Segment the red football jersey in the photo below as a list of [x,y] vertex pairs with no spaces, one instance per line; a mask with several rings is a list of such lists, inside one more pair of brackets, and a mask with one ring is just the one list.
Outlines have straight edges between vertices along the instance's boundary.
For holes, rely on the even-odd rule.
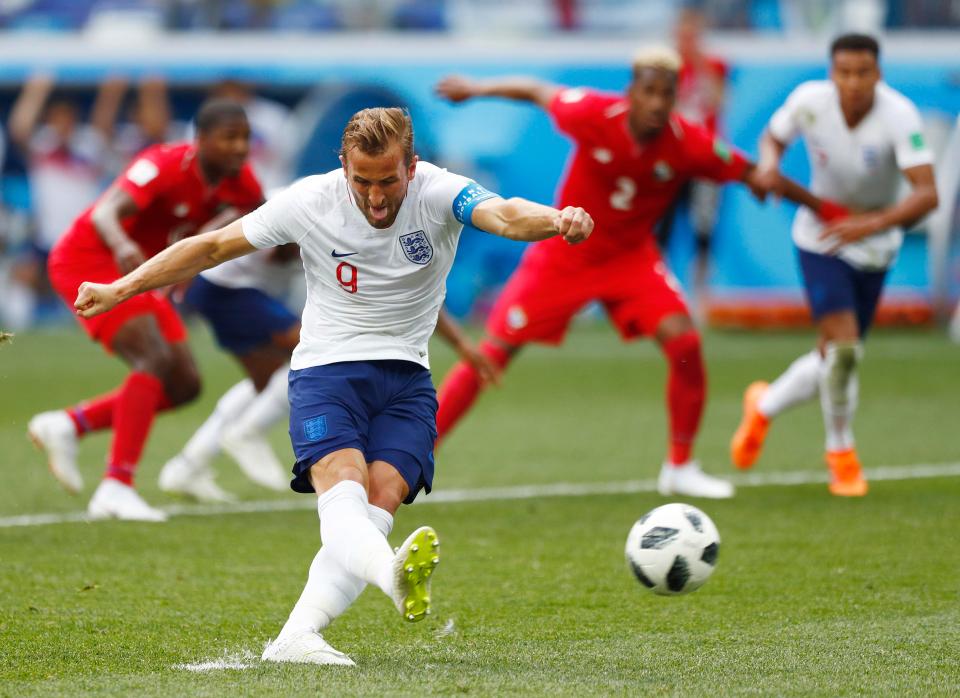
[[[139,209],[136,213],[122,220],[121,224],[133,241],[137,243],[148,259],[179,239],[194,234],[217,214],[231,206],[246,214],[265,200],[260,185],[248,163],[244,165],[237,176],[224,178],[214,186],[208,185],[201,172],[195,145],[191,143],[176,144],[151,146],[141,152],[114,182],[132,197]],[[92,205],[76,221],[73,227],[57,244],[60,253],[66,252],[71,255],[93,252],[102,254],[107,248],[97,233],[91,220]]]
[[559,91],[549,106],[549,111],[558,128],[575,141],[575,149],[560,187],[558,206],[582,206],[595,220],[595,228],[589,240],[573,248],[558,237],[536,244],[531,254],[558,254],[572,261],[601,260],[628,250],[655,245],[652,229],[675,199],[683,184],[693,178],[704,178],[722,182],[741,179],[748,165],[744,157],[708,132],[675,114],[656,138],[642,146],[632,137],[627,121],[629,105],[625,96],[574,88]]

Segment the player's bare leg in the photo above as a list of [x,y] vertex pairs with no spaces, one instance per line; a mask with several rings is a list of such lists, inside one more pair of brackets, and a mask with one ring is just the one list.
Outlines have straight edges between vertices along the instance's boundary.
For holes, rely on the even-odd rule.
[[422,527],[409,536],[396,553],[391,552],[385,538],[392,528],[394,513],[409,492],[409,487],[394,467],[382,460],[367,464],[357,449],[344,449],[328,455],[310,470],[310,480],[317,492],[323,545],[312,563],[307,584],[281,633],[266,649],[263,656],[265,661],[353,665],[353,660],[326,644],[319,632],[349,607],[368,583],[376,584],[389,595],[407,620],[419,620],[430,612],[430,578],[439,560],[439,542],[431,527]]
[[818,322],[820,352],[823,357],[819,377],[819,387],[826,434],[826,460],[831,473],[830,492],[838,496],[864,496],[868,489],[856,451],[852,428],[852,422],[857,408],[858,396],[857,367],[863,355],[856,315],[850,309],[824,315]]
[[173,406],[191,401],[199,394],[200,382],[195,363],[185,342],[167,343],[153,315],[141,315],[129,319],[114,335],[111,347],[132,369],[116,398],[113,421],[114,437],[104,478],[90,501],[88,512],[92,518],[113,518],[156,521],[165,520],[167,515],[144,502],[133,488],[133,477],[157,410],[166,402]]
[[677,313],[663,318],[659,323],[655,336],[668,360],[667,403],[669,416],[670,448],[667,460],[663,463],[658,481],[658,490],[663,496],[680,495],[719,498],[733,497],[734,489],[730,483],[704,473],[692,455],[693,444],[699,428],[706,392],[706,379],[699,335],[688,315]]
[[[460,360],[450,369],[437,392],[439,405],[437,415],[438,445],[460,421],[472,407],[480,393],[486,386],[478,370],[466,361]],[[505,369],[518,353],[521,348],[495,338],[485,337],[479,345],[479,349],[499,368]]]

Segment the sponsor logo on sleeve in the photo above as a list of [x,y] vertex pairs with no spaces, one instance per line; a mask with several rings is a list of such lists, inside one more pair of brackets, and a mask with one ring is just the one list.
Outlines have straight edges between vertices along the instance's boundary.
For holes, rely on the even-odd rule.
[[667,182],[673,178],[674,172],[668,163],[662,160],[658,160],[653,167],[653,174],[655,179],[660,182]]
[[910,135],[910,143],[913,150],[919,151],[925,149],[925,143],[924,138],[922,133],[918,132],[915,132]]
[[719,139],[715,139],[713,145],[713,152],[719,159],[725,163],[730,163],[732,160],[732,154],[728,145],[723,141]]
[[126,178],[137,186],[143,187],[158,176],[159,170],[155,163],[143,158],[135,162],[127,169]]
[[586,97],[587,91],[583,88],[569,88],[561,92],[559,96],[560,101],[567,104],[579,102]]
[[410,262],[420,265],[425,265],[429,263],[433,257],[434,251],[429,239],[423,229],[409,234],[399,236],[399,241],[404,254]]

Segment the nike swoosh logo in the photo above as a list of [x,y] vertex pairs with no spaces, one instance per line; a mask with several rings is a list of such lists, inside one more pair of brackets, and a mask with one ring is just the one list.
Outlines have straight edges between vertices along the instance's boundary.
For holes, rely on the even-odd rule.
[[350,256],[357,254],[357,252],[339,253],[335,250],[333,250],[331,254],[335,258],[340,258]]

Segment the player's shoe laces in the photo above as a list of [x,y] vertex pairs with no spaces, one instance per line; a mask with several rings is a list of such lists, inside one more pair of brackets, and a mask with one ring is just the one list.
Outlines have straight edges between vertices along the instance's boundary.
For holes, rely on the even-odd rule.
[[868,484],[863,475],[862,468],[855,449],[851,448],[838,451],[828,451],[825,457],[830,471],[831,477],[828,487],[830,493],[836,496],[857,497],[866,495],[868,491]]
[[207,467],[197,466],[184,455],[179,454],[168,461],[161,470],[158,480],[159,488],[166,493],[190,498],[204,503],[223,503],[236,501],[236,496],[224,490],[216,483],[214,473]]
[[750,384],[746,390],[743,399],[743,417],[730,443],[731,459],[735,466],[742,469],[747,469],[751,467],[760,455],[766,436],[769,425],[769,419],[759,412],[758,405],[759,401],[770,385],[763,381],[757,381]]
[[420,621],[431,613],[430,581],[434,570],[439,563],[439,540],[435,530],[428,526],[423,526],[414,531],[397,550],[393,561],[394,579],[393,599],[397,608],[406,620],[410,622]]
[[77,493],[83,488],[83,481],[77,465],[77,436],[73,421],[64,410],[40,413],[31,418],[28,424],[28,435],[35,446],[46,454],[50,471],[62,486],[73,495]]
[[676,495],[720,499],[733,497],[735,490],[731,483],[704,473],[697,461],[690,461],[681,465],[663,463],[657,485],[658,492],[664,496],[671,496]]
[[167,514],[161,510],[152,507],[143,500],[134,488],[111,478],[106,478],[101,481],[89,503],[87,511],[88,518],[92,520],[114,519],[134,521],[157,522],[163,522],[167,520]]
[[266,488],[278,491],[288,490],[290,480],[269,444],[263,437],[233,430],[228,427],[221,436],[221,446],[238,464],[246,476],[255,483]]
[[345,654],[337,650],[324,640],[320,633],[310,630],[305,630],[279,637],[269,644],[264,650],[261,660],[267,662],[278,662],[308,664],[329,665],[355,666],[354,662]]

